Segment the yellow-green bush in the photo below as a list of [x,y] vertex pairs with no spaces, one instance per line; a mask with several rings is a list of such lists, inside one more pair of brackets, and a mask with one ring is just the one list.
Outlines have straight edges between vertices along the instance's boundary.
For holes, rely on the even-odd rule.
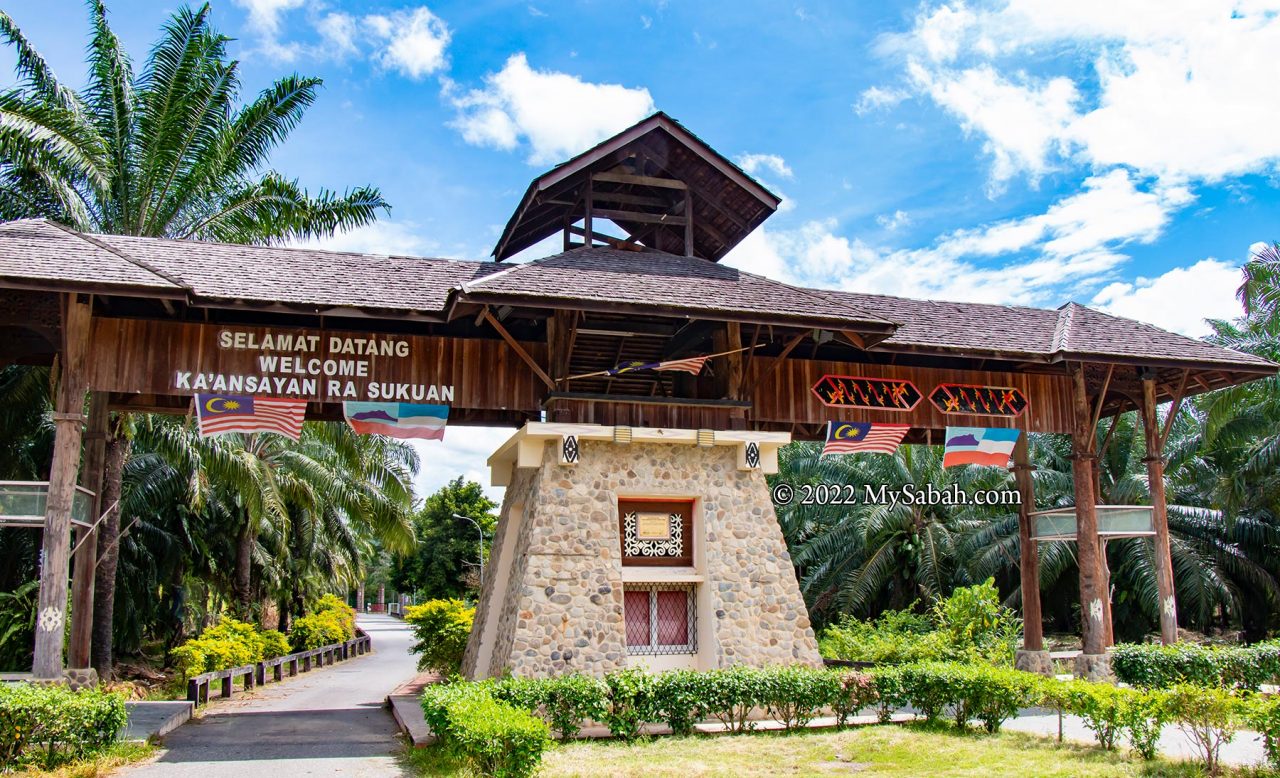
[[263,649],[263,659],[273,659],[284,655],[290,653],[291,647],[288,638],[282,633],[276,630],[266,630],[260,633]]
[[289,653],[289,640],[276,630],[259,631],[255,625],[228,617],[207,629],[197,638],[188,641],[171,651],[171,661],[182,677],[186,678],[208,672],[253,664],[267,658],[273,658]]
[[95,690],[72,691],[62,686],[38,686],[22,683],[18,684],[0,684],[0,770],[7,772],[9,768],[22,764],[31,764],[50,769],[59,764],[92,754],[112,744],[127,718],[124,697],[119,694]]
[[447,676],[459,673],[463,654],[472,626],[475,610],[456,598],[427,601],[406,609],[405,620],[413,626],[416,642],[410,652],[419,654],[419,669],[437,671]]
[[355,637],[355,610],[334,595],[326,594],[317,601],[310,614],[295,620],[289,635],[290,643],[295,651],[311,650],[325,646],[350,640]]

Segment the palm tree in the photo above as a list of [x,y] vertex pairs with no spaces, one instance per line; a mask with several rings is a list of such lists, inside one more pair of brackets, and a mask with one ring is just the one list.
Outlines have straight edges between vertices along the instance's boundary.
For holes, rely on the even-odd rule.
[[0,218],[49,217],[81,231],[247,243],[276,242],[322,236],[372,222],[386,205],[376,187],[359,187],[340,195],[324,189],[312,196],[295,181],[265,168],[271,151],[288,137],[315,99],[322,81],[293,75],[280,79],[247,104],[239,105],[239,63],[225,60],[227,38],[209,27],[209,5],[175,11],[138,74],[110,26],[102,0],[90,0],[91,31],[88,84],[81,93],[62,84],[8,14],[0,11],[0,34],[16,53],[19,86],[0,95]]
[[[291,75],[277,81],[248,103],[240,103],[239,63],[226,60],[226,37],[209,27],[209,5],[178,9],[163,27],[160,38],[138,72],[109,24],[104,2],[89,0],[90,33],[87,86],[78,91],[62,83],[8,13],[0,10],[0,35],[15,53],[18,86],[0,94],[0,220],[44,216],[81,231],[261,244],[320,237],[373,222],[387,206],[378,189],[364,185],[339,194],[323,188],[313,195],[294,181],[267,167],[271,151],[286,140],[316,98],[321,80]],[[112,514],[99,530],[99,547],[106,550],[96,592],[106,607],[95,608],[94,664],[103,674],[111,671],[110,635],[119,514]],[[103,493],[120,494],[128,424],[117,420],[108,461],[118,465],[107,469]]]
[[995,488],[1008,481],[1008,473],[995,468],[943,469],[940,449],[928,446],[903,446],[893,455],[865,454],[822,457],[816,443],[789,446],[782,451],[779,478],[793,484],[838,484],[851,486],[857,504],[845,505],[793,503],[778,510],[779,520],[801,579],[801,587],[812,612],[820,618],[840,612],[868,615],[886,607],[903,608],[920,598],[930,601],[947,595],[955,586],[971,583],[955,555],[957,539],[976,520],[989,514],[990,509],[953,505],[897,505],[864,500],[864,488],[895,490],[928,483],[940,489],[956,486],[963,491]]

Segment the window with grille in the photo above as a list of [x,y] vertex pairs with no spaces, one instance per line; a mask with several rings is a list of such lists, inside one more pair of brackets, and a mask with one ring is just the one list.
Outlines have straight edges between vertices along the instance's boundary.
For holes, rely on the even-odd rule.
[[625,584],[624,589],[624,615],[628,653],[659,655],[696,653],[696,627],[694,589],[693,585],[662,584]]

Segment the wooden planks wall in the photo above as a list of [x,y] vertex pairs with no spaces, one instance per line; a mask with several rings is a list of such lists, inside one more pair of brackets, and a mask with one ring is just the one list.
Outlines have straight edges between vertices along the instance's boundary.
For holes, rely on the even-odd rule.
[[[1065,376],[868,365],[824,361],[788,360],[756,388],[750,418],[754,421],[781,423],[823,423],[829,420],[907,423],[918,428],[939,429],[949,426],[1016,427],[1034,432],[1070,433],[1072,421],[1069,378]],[[911,412],[827,407],[809,389],[826,374],[904,379],[911,380],[925,397]],[[928,396],[939,383],[957,383],[1018,388],[1027,396],[1030,406],[1017,418],[941,413],[929,401]],[[769,370],[771,359],[752,360],[746,385],[753,386]]]
[[[330,335],[360,337],[363,333],[293,329],[100,318],[94,320],[90,350],[89,384],[92,389],[121,393],[181,396],[195,393],[174,388],[175,371],[186,370],[201,373],[260,375],[257,358],[263,352],[217,348],[219,331],[247,332],[261,339],[267,333],[321,334],[324,343]],[[405,357],[368,357],[333,355],[337,359],[361,359],[370,361],[369,378],[350,378],[361,387],[360,400],[365,400],[364,388],[371,381],[399,383],[450,385],[454,386],[454,406],[460,409],[493,409],[538,412],[544,387],[508,345],[499,340],[399,335],[376,335],[379,339],[408,340],[409,352]],[[324,402],[341,401],[325,393],[326,378],[320,375],[318,392],[313,395],[280,395]],[[545,361],[547,347],[541,343],[522,343],[535,360]]]

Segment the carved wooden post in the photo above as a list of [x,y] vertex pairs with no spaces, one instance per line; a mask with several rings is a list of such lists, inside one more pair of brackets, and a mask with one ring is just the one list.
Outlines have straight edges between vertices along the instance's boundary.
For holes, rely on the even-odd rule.
[[[1163,451],[1164,439],[1158,423],[1155,380],[1145,378],[1142,382],[1142,405],[1141,409],[1146,443],[1146,455],[1144,459],[1147,466],[1150,496],[1153,509],[1154,555],[1159,603],[1161,641],[1167,645],[1175,643],[1178,638],[1178,631],[1173,571],[1171,557],[1165,488]],[[1170,413],[1176,412],[1176,408],[1171,408]]]
[[63,677],[63,645],[66,620],[71,514],[80,459],[85,390],[85,365],[91,315],[91,296],[69,294],[62,298],[61,348],[59,354],[59,384],[53,417],[55,424],[55,439],[42,544],[42,559],[34,650],[33,674],[36,679],[59,680]]
[[[73,557],[71,635],[68,653],[68,665],[72,668],[88,668],[90,663],[93,623],[96,566],[97,560],[97,528],[76,530],[77,551]],[[102,487],[109,413],[107,406],[107,393],[94,391],[90,397],[88,428],[84,434],[84,455],[81,485],[94,493],[88,520],[95,523],[106,506],[102,502]]]
[[1076,514],[1077,552],[1079,571],[1079,586],[1082,610],[1083,652],[1076,662],[1076,675],[1095,680],[1110,678],[1109,662],[1105,653],[1106,611],[1099,555],[1098,530],[1093,469],[1096,465],[1094,425],[1082,365],[1072,368],[1074,421],[1073,430],[1073,478]]
[[1033,538],[1031,513],[1036,510],[1033,479],[1034,467],[1030,464],[1028,436],[1025,430],[1019,437],[1014,450],[1014,464],[1012,468],[1021,500],[1019,508],[1020,573],[1023,620],[1023,648],[1017,652],[1016,666],[1023,670],[1048,675],[1053,673],[1052,661],[1043,647],[1043,629],[1039,582],[1038,547]]

